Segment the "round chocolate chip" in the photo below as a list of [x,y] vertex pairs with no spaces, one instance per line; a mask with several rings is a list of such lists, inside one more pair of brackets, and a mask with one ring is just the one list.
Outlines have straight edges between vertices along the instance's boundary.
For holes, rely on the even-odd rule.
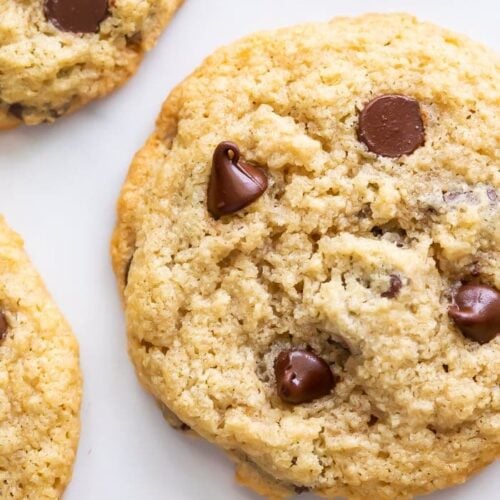
[[267,188],[268,182],[266,174],[258,167],[240,159],[240,151],[237,145],[231,142],[226,141],[219,144],[215,150],[213,156],[212,169],[208,185],[207,200],[208,209],[214,218],[233,213],[249,205],[259,198]]
[[424,126],[418,101],[410,97],[399,95],[381,95],[366,104],[359,117],[358,137],[368,148],[372,152],[382,156],[395,157],[411,153],[424,144],[425,140]]
[[287,403],[296,404],[306,403],[324,396],[330,393],[335,384],[335,378],[327,362],[312,352],[298,349],[282,351],[276,358],[274,367],[278,394],[281,399]]
[[500,292],[494,288],[481,284],[468,284],[460,287],[455,293],[453,297],[453,302],[449,309],[449,315],[463,334],[470,339],[482,344],[489,342],[500,333]]
[[100,24],[108,15],[108,0],[45,0],[44,5],[44,12],[47,19],[59,30],[77,33],[94,33],[98,31]]
[[4,340],[6,336],[8,328],[8,324],[7,320],[5,316],[1,311],[0,314],[0,341]]

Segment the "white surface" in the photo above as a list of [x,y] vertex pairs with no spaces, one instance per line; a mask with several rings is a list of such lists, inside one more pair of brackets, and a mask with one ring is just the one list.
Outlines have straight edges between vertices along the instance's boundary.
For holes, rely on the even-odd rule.
[[[108,255],[109,238],[114,224],[116,199],[131,158],[151,131],[161,103],[174,85],[190,73],[214,49],[255,30],[370,11],[407,11],[465,33],[496,48],[500,49],[500,3],[496,0],[453,1],[419,0],[412,1],[363,0],[187,0],[153,52],[149,54],[137,75],[127,86],[112,96],[50,126],[26,127],[0,134],[0,209],[12,226],[23,235],[29,252],[62,310],[71,322],[81,344],[81,358],[85,381],[81,442],[73,479],[64,500],[73,500],[256,499],[254,495],[235,485],[231,463],[212,446],[174,431],[166,424],[152,399],[139,387],[126,354],[123,318]],[[500,467],[497,463],[463,486],[431,496],[433,500],[497,499],[500,488]],[[302,495],[301,500],[313,497]]]

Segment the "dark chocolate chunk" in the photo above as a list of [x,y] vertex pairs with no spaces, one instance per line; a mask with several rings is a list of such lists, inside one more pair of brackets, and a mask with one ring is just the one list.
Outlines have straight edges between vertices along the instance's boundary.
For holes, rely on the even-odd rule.
[[399,95],[381,95],[368,102],[360,114],[358,128],[358,138],[367,146],[368,150],[381,156],[394,157],[412,153],[425,142],[424,126],[418,101],[410,97]]
[[62,31],[66,31],[76,33],[96,33],[99,29],[100,23],[109,15],[109,9],[108,0],[45,0],[44,5],[44,12],[47,19],[57,28]]
[[462,286],[454,293],[452,305],[449,308],[449,315],[463,334],[470,339],[482,344],[489,342],[500,333],[500,292],[492,287],[481,284],[468,284]]
[[212,169],[208,185],[207,200],[208,210],[216,220],[223,215],[234,213],[256,201],[265,191],[268,185],[268,178],[261,168],[246,162],[240,159],[240,150],[236,144],[227,141],[219,144],[214,151]]
[[1,311],[0,314],[0,342],[4,340],[6,337],[8,328],[8,324],[7,320],[5,316]]
[[299,349],[293,349],[280,352],[275,361],[274,369],[275,373],[278,395],[283,401],[293,404],[299,404],[309,402],[329,394],[335,385],[335,378],[327,362],[314,353],[310,351]]
[[10,105],[8,109],[8,113],[20,120],[24,119],[23,118],[23,115],[25,108],[22,104],[18,103],[14,103]]
[[381,294],[382,297],[387,298],[392,298],[396,297],[399,293],[403,285],[401,279],[396,275],[391,273],[390,278],[390,286],[388,290],[382,293]]

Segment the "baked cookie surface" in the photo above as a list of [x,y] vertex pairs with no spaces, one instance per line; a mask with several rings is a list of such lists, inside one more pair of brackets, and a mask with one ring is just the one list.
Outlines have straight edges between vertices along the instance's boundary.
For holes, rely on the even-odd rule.
[[52,121],[65,114],[75,110],[92,100],[104,96],[128,79],[136,70],[145,52],[153,47],[162,30],[183,0],[26,0],[21,2],[14,0],[0,0],[0,108],[0,129],[15,126],[23,122],[29,125]]
[[323,495],[383,499],[406,498],[458,483],[499,456],[500,444],[500,249],[499,166],[500,62],[496,54],[464,37],[402,14],[363,16],[257,34],[218,51],[170,94],[158,119],[156,131],[134,160],[118,204],[118,222],[112,244],[113,263],[124,299],[130,354],[143,385],[184,423],[205,438],[225,448],[238,461],[238,478],[264,495],[276,498],[307,490]]
[[25,253],[21,238],[7,227],[2,217],[0,221],[0,498],[18,500],[44,500],[60,498],[71,476],[80,430],[79,413],[81,394],[81,377],[79,367],[78,345],[68,325],[56,307]]

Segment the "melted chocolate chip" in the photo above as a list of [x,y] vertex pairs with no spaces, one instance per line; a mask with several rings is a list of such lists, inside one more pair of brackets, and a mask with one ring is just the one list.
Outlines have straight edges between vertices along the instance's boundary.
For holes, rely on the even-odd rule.
[[0,342],[4,340],[6,338],[8,327],[8,323],[6,318],[4,314],[0,312]]
[[[214,151],[212,169],[208,185],[207,202],[209,212],[217,219],[223,215],[234,213],[256,201],[265,191],[268,185],[268,180],[263,170],[240,159],[240,150],[236,144],[227,141],[219,144]],[[232,158],[229,156],[232,151]]]
[[391,273],[390,278],[390,286],[388,290],[382,293],[381,294],[382,297],[387,298],[392,298],[396,297],[399,293],[403,285],[401,279],[396,275]]
[[412,153],[425,142],[424,126],[418,101],[410,97],[399,95],[382,95],[375,98],[366,104],[359,117],[358,138],[367,146],[368,150],[381,156],[394,157]]
[[460,287],[453,296],[453,302],[448,311],[450,316],[463,334],[470,339],[482,344],[489,342],[500,333],[500,291],[486,285],[478,284],[467,284]]
[[22,104],[18,103],[14,103],[10,105],[8,109],[8,113],[20,120],[24,119],[23,118],[23,115],[25,108]]
[[274,367],[278,394],[281,399],[287,403],[296,404],[306,403],[324,396],[330,393],[335,384],[335,378],[327,362],[312,352],[306,350],[296,349],[282,351],[276,358]]
[[108,15],[108,0],[45,0],[44,5],[44,12],[47,19],[57,28],[62,31],[66,31],[76,33],[94,33],[98,31],[100,24]]

